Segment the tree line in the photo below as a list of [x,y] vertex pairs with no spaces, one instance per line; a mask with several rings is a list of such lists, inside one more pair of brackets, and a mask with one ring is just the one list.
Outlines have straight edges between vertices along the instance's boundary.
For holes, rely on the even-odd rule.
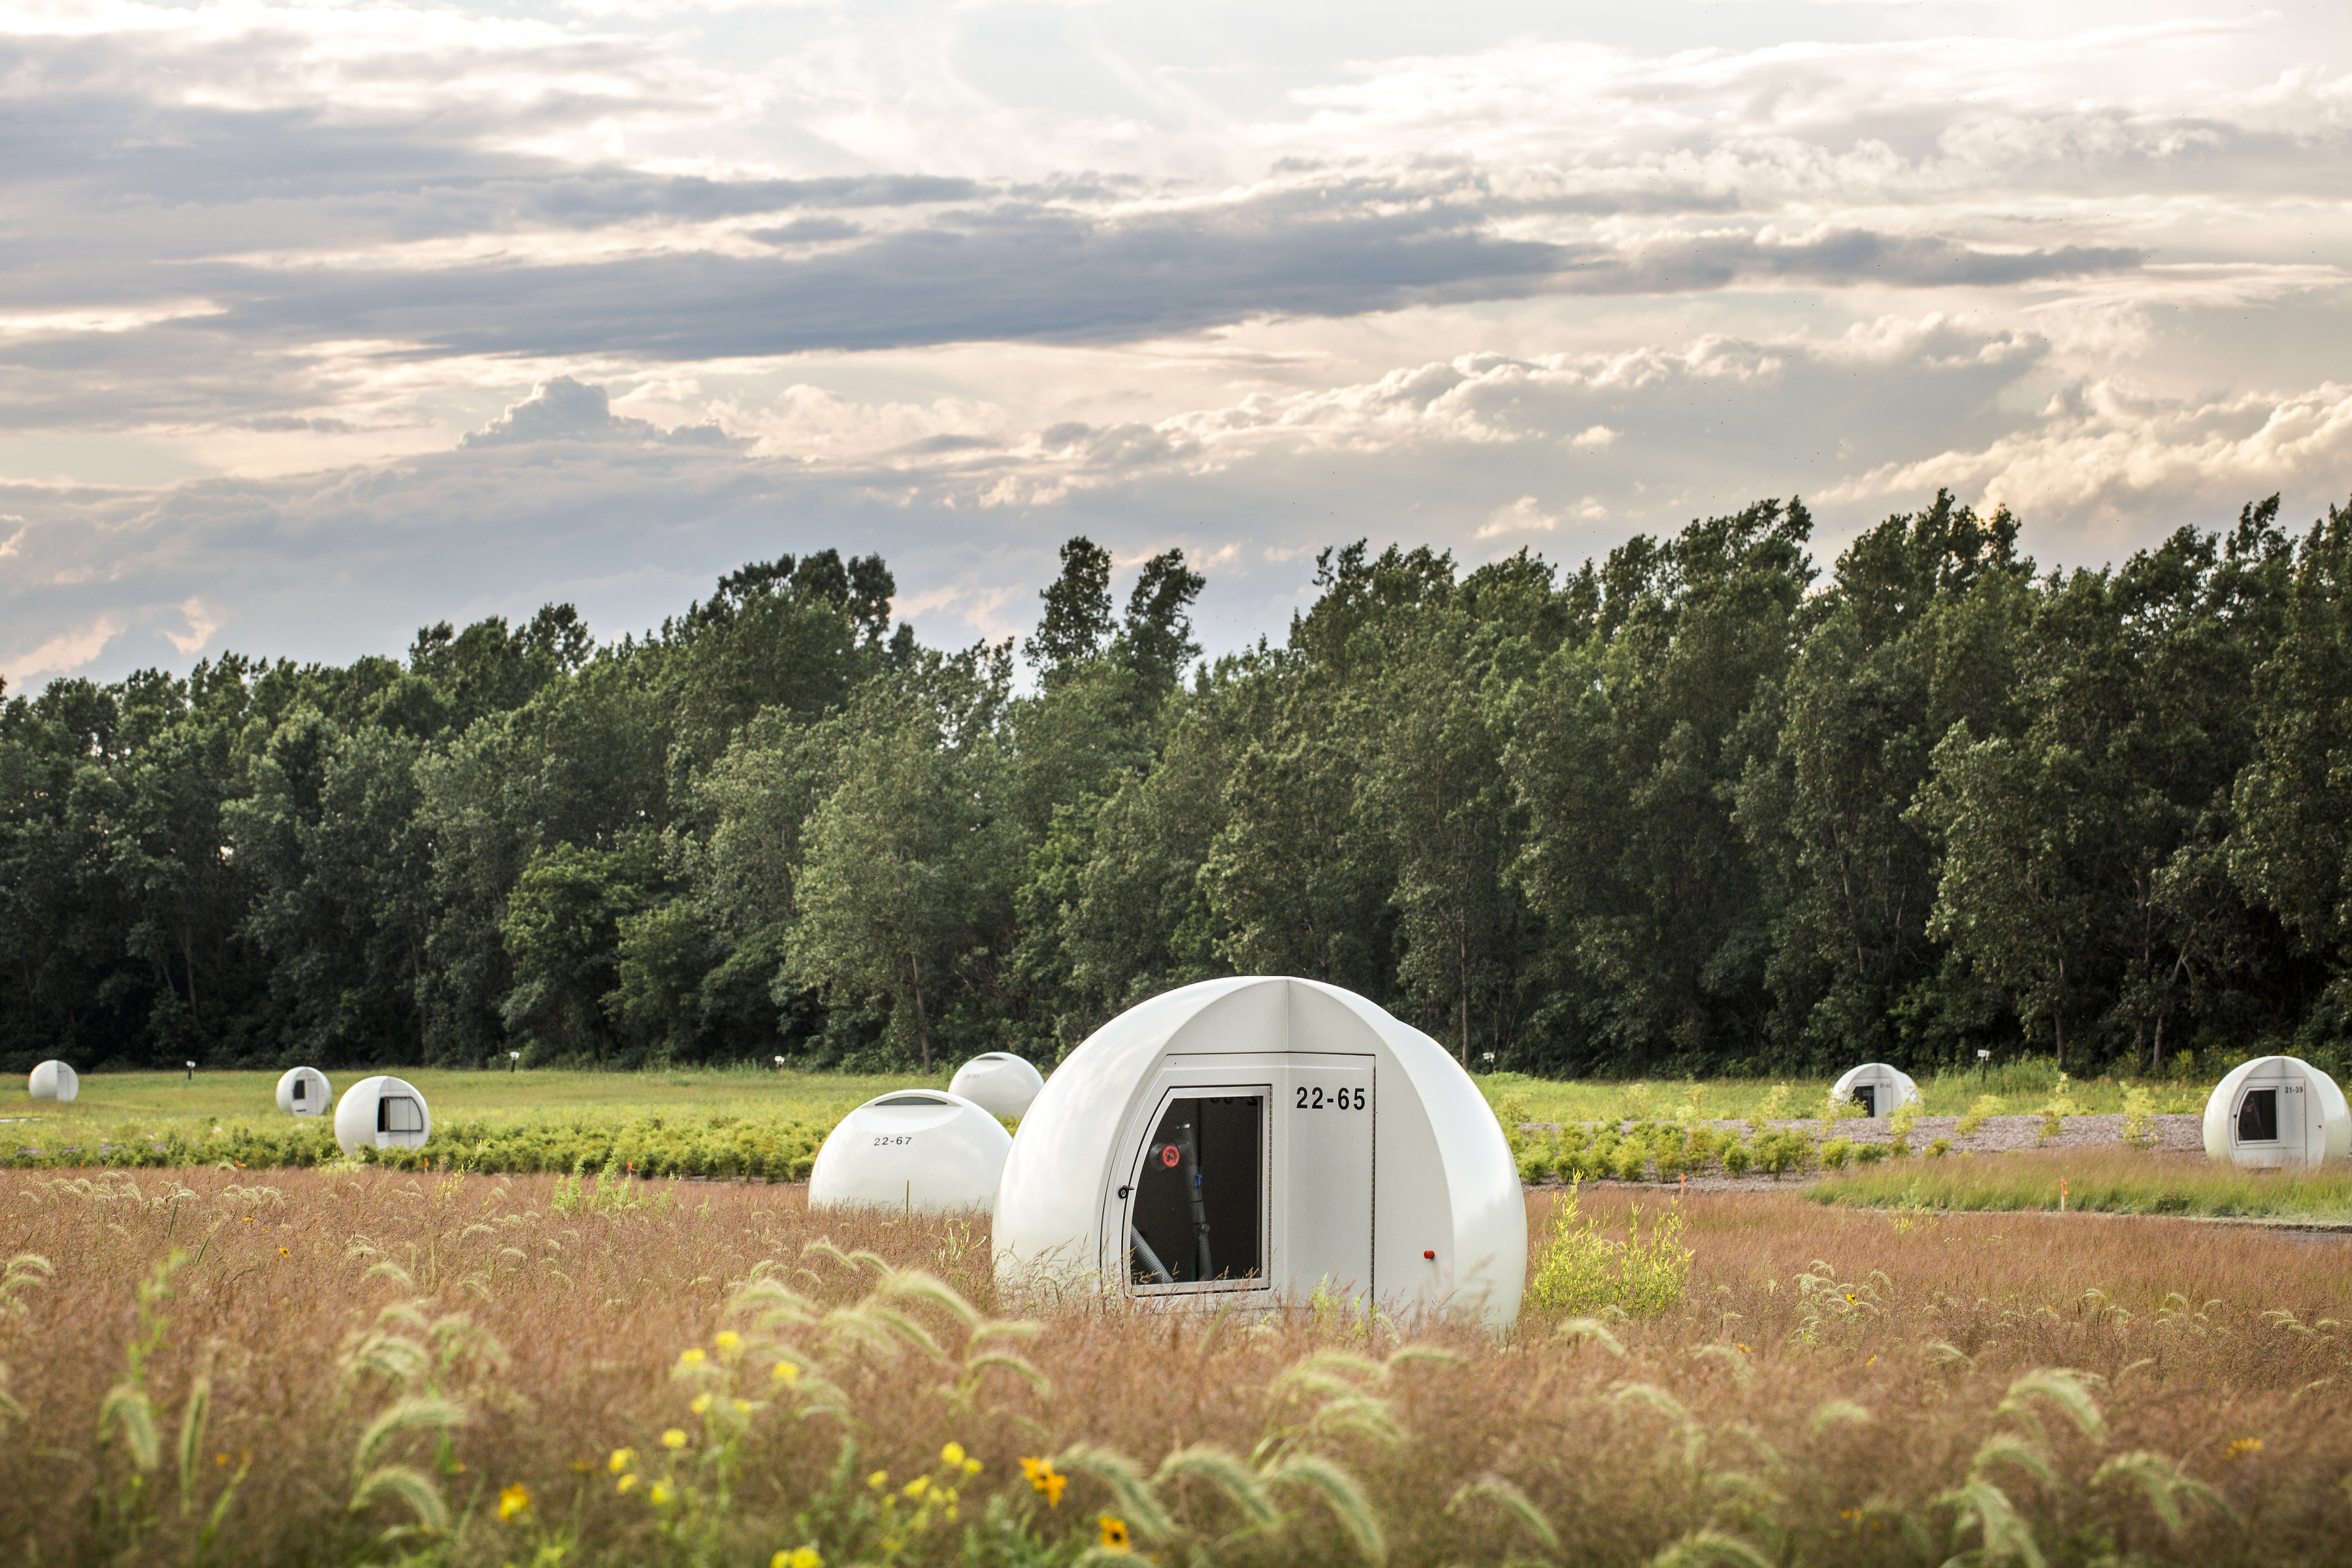
[[2273,499],[2105,569],[2044,573],[2017,552],[2017,522],[1937,498],[1867,531],[1821,573],[1802,504],[1768,500],[1561,571],[1526,552],[1465,572],[1433,550],[1329,548],[1286,639],[1202,662],[1189,619],[1203,581],[1175,551],[1150,560],[1120,605],[1108,552],[1074,538],[1027,640],[940,650],[892,622],[887,564],[830,551],[747,565],[655,632],[599,645],[572,607],[421,631],[405,655],[331,667],[231,656],[108,684],[61,679],[0,709],[0,1058],[103,1066],[566,1063],[935,1064],[996,1048],[1049,1061],[1119,1010],[1171,985],[1234,972],[1309,975],[1368,994],[1475,1064],[1558,1075],[1813,1071],[1876,1058],[1919,1069],[2032,1052],[2080,1070],[2160,1071],[2179,1052],[2288,1049],[2340,1067],[2352,1026],[2352,504],[2290,537]]

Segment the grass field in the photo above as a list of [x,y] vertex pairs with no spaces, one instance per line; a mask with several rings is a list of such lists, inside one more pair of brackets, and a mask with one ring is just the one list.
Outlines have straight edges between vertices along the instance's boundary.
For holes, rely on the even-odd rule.
[[[646,1174],[753,1174],[774,1179],[803,1178],[824,1133],[851,1108],[889,1089],[919,1084],[944,1087],[948,1079],[743,1070],[613,1073],[547,1071],[516,1074],[408,1069],[400,1074],[424,1092],[434,1121],[426,1147],[405,1158],[419,1165],[448,1161],[487,1169],[537,1173],[600,1168],[609,1161]],[[126,1074],[85,1076],[77,1100],[65,1105],[20,1100],[0,1130],[0,1162],[52,1165],[229,1165],[254,1169],[317,1164],[338,1157],[328,1117],[295,1118],[275,1108],[276,1073],[219,1072],[196,1075]],[[334,1080],[338,1093],[363,1075],[353,1072]]]
[[[850,1108],[887,1090],[923,1084],[944,1088],[949,1075],[866,1076],[733,1068],[638,1073],[404,1070],[430,1104],[436,1129],[427,1148],[412,1160],[524,1173],[599,1168],[609,1161],[651,1174],[746,1174],[799,1179],[824,1134]],[[88,1075],[75,1102],[0,1101],[0,1164],[301,1166],[336,1157],[325,1119],[294,1119],[276,1110],[274,1072]],[[1676,1117],[1738,1118],[1756,1112],[1776,1088],[1767,1080],[1637,1083],[1565,1082],[1498,1073],[1478,1080],[1507,1121],[1599,1122]],[[1928,1114],[1958,1114],[1990,1095],[1995,1114],[2039,1111],[2057,1085],[2054,1068],[2024,1062],[1981,1078],[1932,1079],[1922,1085]],[[2104,1081],[2069,1086],[2077,1111],[2121,1110],[2123,1085]],[[2200,1109],[2208,1086],[2184,1082],[2151,1085],[2158,1111]],[[1787,1081],[1783,1113],[1801,1117],[1819,1108],[1827,1080]],[[336,1077],[338,1090],[364,1075],[351,1070]]]
[[[424,1092],[437,1121],[474,1121],[500,1125],[572,1120],[616,1123],[655,1115],[683,1119],[720,1115],[770,1120],[831,1121],[874,1095],[919,1082],[944,1088],[948,1078],[730,1069],[632,1073],[546,1070],[515,1074],[420,1068],[394,1069]],[[287,1119],[275,1104],[277,1072],[207,1071],[194,1075],[135,1073],[83,1076],[79,1097],[68,1105],[34,1101],[20,1093],[5,1116],[46,1134],[122,1137],[213,1125],[278,1123]],[[367,1074],[352,1069],[332,1076],[337,1094]]]
[[[1647,1317],[1528,1321],[1499,1339],[1438,1318],[1391,1322],[1316,1301],[1260,1320],[1165,1317],[1090,1299],[1001,1300],[984,1220],[812,1215],[799,1189],[711,1184],[620,1184],[340,1170],[246,1175],[205,1170],[76,1176],[0,1172],[0,1251],[16,1258],[0,1289],[0,1350],[9,1366],[0,1532],[29,1563],[239,1563],[1062,1564],[1115,1557],[1121,1538],[1171,1563],[1938,1563],[1960,1561],[2268,1564],[2341,1561],[2352,1435],[2345,1387],[2352,1252],[2265,1233],[2164,1221],[1825,1208],[1790,1194],[1693,1194],[1678,1206],[1692,1261],[1680,1297]],[[1604,1233],[1664,1210],[1655,1194],[1582,1194]],[[1528,1221],[1539,1254],[1557,1200],[1535,1194]]]
[[2003,1212],[2068,1210],[2116,1214],[2263,1217],[2352,1223],[2352,1169],[2340,1164],[2315,1172],[2244,1171],[2211,1163],[2201,1155],[2156,1154],[2120,1147],[2065,1152],[2022,1152],[1996,1158],[1916,1159],[1827,1177],[1807,1193],[1815,1203],[1844,1206]]

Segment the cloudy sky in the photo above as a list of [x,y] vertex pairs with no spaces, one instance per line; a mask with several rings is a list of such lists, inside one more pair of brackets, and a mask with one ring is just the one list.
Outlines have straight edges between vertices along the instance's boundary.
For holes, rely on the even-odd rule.
[[332,660],[402,648],[418,625],[575,602],[605,636],[656,624],[741,560],[833,545],[890,558],[906,615],[935,643],[1024,630],[1062,538],[1087,531],[1128,562],[1180,544],[1210,574],[1201,627],[1216,648],[1283,629],[1326,542],[1433,543],[1468,563],[1527,547],[1563,562],[1759,497],[1802,493],[1821,521],[1820,552],[1941,487],[2015,510],[2041,562],[2095,564],[2276,490],[2297,522],[2352,491],[2352,5],[2330,4],[742,4],[738,0],[0,1],[0,669],[12,689],[237,650]]

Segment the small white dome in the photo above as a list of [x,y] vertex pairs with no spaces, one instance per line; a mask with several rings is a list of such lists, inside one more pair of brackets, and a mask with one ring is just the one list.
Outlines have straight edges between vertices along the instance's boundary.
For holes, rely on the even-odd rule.
[[976,1104],[999,1119],[1020,1120],[1043,1089],[1045,1080],[1032,1063],[1010,1053],[990,1052],[973,1058],[958,1069],[950,1085],[950,1092]]
[[280,1110],[298,1116],[319,1116],[327,1114],[331,1101],[331,1086],[327,1077],[317,1069],[307,1067],[295,1067],[282,1075],[276,1088],[276,1101]]
[[412,1085],[394,1076],[379,1076],[363,1079],[345,1092],[333,1115],[336,1141],[346,1155],[355,1154],[361,1148],[415,1148],[422,1145],[429,1136],[432,1120],[424,1096]]
[[64,1062],[53,1059],[39,1064],[30,1072],[28,1085],[30,1096],[34,1100],[69,1102],[78,1098],[79,1079],[74,1069]]
[[2340,1088],[2326,1073],[2294,1057],[2274,1056],[2252,1059],[2226,1075],[2209,1098],[2202,1121],[2203,1142],[2210,1159],[2248,1168],[2315,1167],[2352,1154],[2352,1112]]
[[1883,1063],[1867,1063],[1850,1069],[1834,1084],[1832,1094],[1837,1100],[1856,1100],[1864,1104],[1866,1116],[1886,1117],[1906,1101],[1919,1101],[1922,1098],[1914,1080],[1900,1070]]
[[1000,1122],[982,1107],[947,1092],[919,1089],[887,1093],[854,1110],[830,1132],[815,1157],[810,1178],[809,1201],[813,1207],[866,1205],[928,1211],[991,1209],[1012,1140]]

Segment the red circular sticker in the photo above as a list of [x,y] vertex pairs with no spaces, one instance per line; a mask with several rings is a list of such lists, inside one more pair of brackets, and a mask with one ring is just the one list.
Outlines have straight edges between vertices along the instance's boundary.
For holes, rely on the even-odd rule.
[[1165,1167],[1173,1168],[1180,1163],[1180,1151],[1176,1145],[1171,1144],[1164,1147],[1160,1153],[1161,1162]]

